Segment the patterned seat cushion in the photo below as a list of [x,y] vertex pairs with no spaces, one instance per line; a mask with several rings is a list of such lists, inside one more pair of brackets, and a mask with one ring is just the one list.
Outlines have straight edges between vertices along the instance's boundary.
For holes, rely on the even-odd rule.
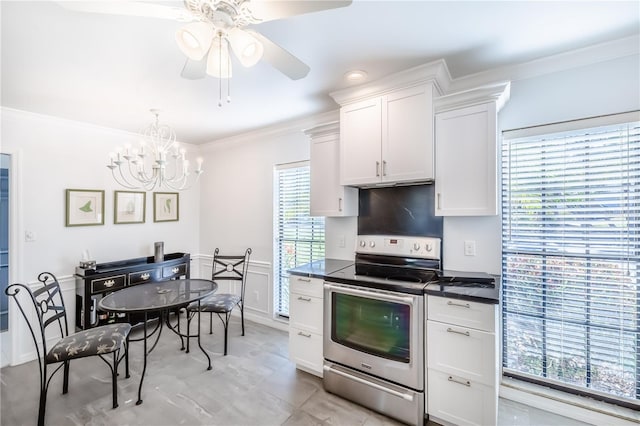
[[88,329],[66,337],[57,342],[55,346],[50,350],[45,359],[47,363],[52,363],[99,354],[104,354],[111,353],[121,348],[123,343],[130,331],[131,325],[127,323],[116,323]]
[[[240,297],[233,294],[215,294],[200,301],[200,308],[201,312],[206,312],[223,313],[231,311],[240,301]],[[197,302],[193,302],[188,306],[188,310],[193,311],[197,310],[198,306]]]

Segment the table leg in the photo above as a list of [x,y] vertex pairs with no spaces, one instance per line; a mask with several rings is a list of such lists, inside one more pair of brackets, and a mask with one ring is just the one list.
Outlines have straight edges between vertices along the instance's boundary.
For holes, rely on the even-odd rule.
[[147,312],[144,312],[144,320],[143,324],[144,336],[143,343],[144,347],[143,356],[143,368],[140,381],[138,392],[138,400],[135,405],[139,405],[143,402],[141,398],[141,391],[147,364],[147,322],[148,318]]
[[198,345],[207,358],[208,362],[208,366],[207,370],[211,370],[212,368],[211,364],[211,360],[208,354],[205,350],[201,345],[200,336],[201,320],[200,316],[201,314],[200,305],[200,301],[198,301],[198,318],[197,337]]

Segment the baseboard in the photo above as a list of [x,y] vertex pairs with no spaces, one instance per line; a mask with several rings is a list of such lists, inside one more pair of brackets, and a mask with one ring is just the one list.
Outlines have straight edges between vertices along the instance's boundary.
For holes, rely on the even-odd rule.
[[503,378],[500,388],[500,397],[563,416],[590,424],[614,426],[637,426],[640,422],[640,412],[585,397],[574,395],[514,379],[508,378]]

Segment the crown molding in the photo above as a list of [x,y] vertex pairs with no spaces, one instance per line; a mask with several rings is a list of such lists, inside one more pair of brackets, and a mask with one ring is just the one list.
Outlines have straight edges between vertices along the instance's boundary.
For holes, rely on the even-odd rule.
[[332,122],[313,127],[314,128],[304,129],[303,131],[306,135],[312,138],[328,135],[332,135],[339,134],[340,130],[340,121],[332,121]]
[[450,85],[450,91],[456,92],[466,90],[498,81],[517,81],[554,73],[629,56],[640,55],[640,35],[636,35],[558,54],[523,63],[496,68],[473,74],[453,79]]
[[395,90],[412,87],[428,83],[432,83],[436,89],[438,95],[445,93],[449,90],[451,78],[448,68],[444,58],[386,76],[374,81],[338,91],[331,92],[330,95],[340,106],[359,101],[374,96],[380,96]]
[[490,102],[495,102],[497,111],[501,109],[508,100],[510,95],[510,81],[491,84],[472,89],[454,93],[439,97],[434,99],[434,112],[439,113],[454,109]]
[[331,122],[339,120],[339,111],[338,109],[322,113],[264,127],[245,133],[209,142],[200,146],[202,153],[214,151],[232,145],[255,141],[257,139],[261,139],[270,138],[303,131],[303,129],[311,128]]

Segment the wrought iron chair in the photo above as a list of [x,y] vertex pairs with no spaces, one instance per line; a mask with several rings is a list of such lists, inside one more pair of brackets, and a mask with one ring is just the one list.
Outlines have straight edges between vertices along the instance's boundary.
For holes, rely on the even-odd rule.
[[[214,313],[216,313],[224,325],[224,355],[227,356],[228,338],[228,326],[231,313],[235,306],[239,306],[241,315],[242,336],[245,336],[244,317],[244,301],[246,281],[246,277],[250,255],[252,252],[251,248],[247,248],[244,255],[220,255],[219,247],[214,250],[212,273],[212,280],[217,282],[224,281],[233,281],[240,282],[240,294],[232,293],[216,293],[200,301],[200,312],[210,312],[210,334],[212,334],[213,322],[212,318]],[[187,308],[188,330],[193,315],[198,309],[198,303],[192,303]]]
[[[44,425],[47,392],[49,384],[56,372],[63,368],[63,394],[68,393],[70,360],[97,355],[110,367],[112,375],[112,388],[113,408],[117,408],[117,369],[121,360],[126,357],[126,377],[129,377],[128,354],[128,337],[131,327],[129,323],[117,323],[92,328],[73,334],[69,334],[65,305],[57,278],[49,272],[43,272],[37,277],[43,286],[32,291],[27,285],[17,283],[9,286],[4,290],[7,295],[13,297],[28,326],[35,345],[38,358],[40,378],[40,390],[38,420],[38,425]],[[46,331],[50,325],[63,337],[48,351]],[[38,320],[30,321],[29,316],[31,304]],[[60,363],[50,375],[47,374],[47,366]],[[104,356],[113,352],[113,363],[109,362]],[[120,357],[120,351],[124,347],[124,354]],[[24,288],[25,296],[20,295]]]

